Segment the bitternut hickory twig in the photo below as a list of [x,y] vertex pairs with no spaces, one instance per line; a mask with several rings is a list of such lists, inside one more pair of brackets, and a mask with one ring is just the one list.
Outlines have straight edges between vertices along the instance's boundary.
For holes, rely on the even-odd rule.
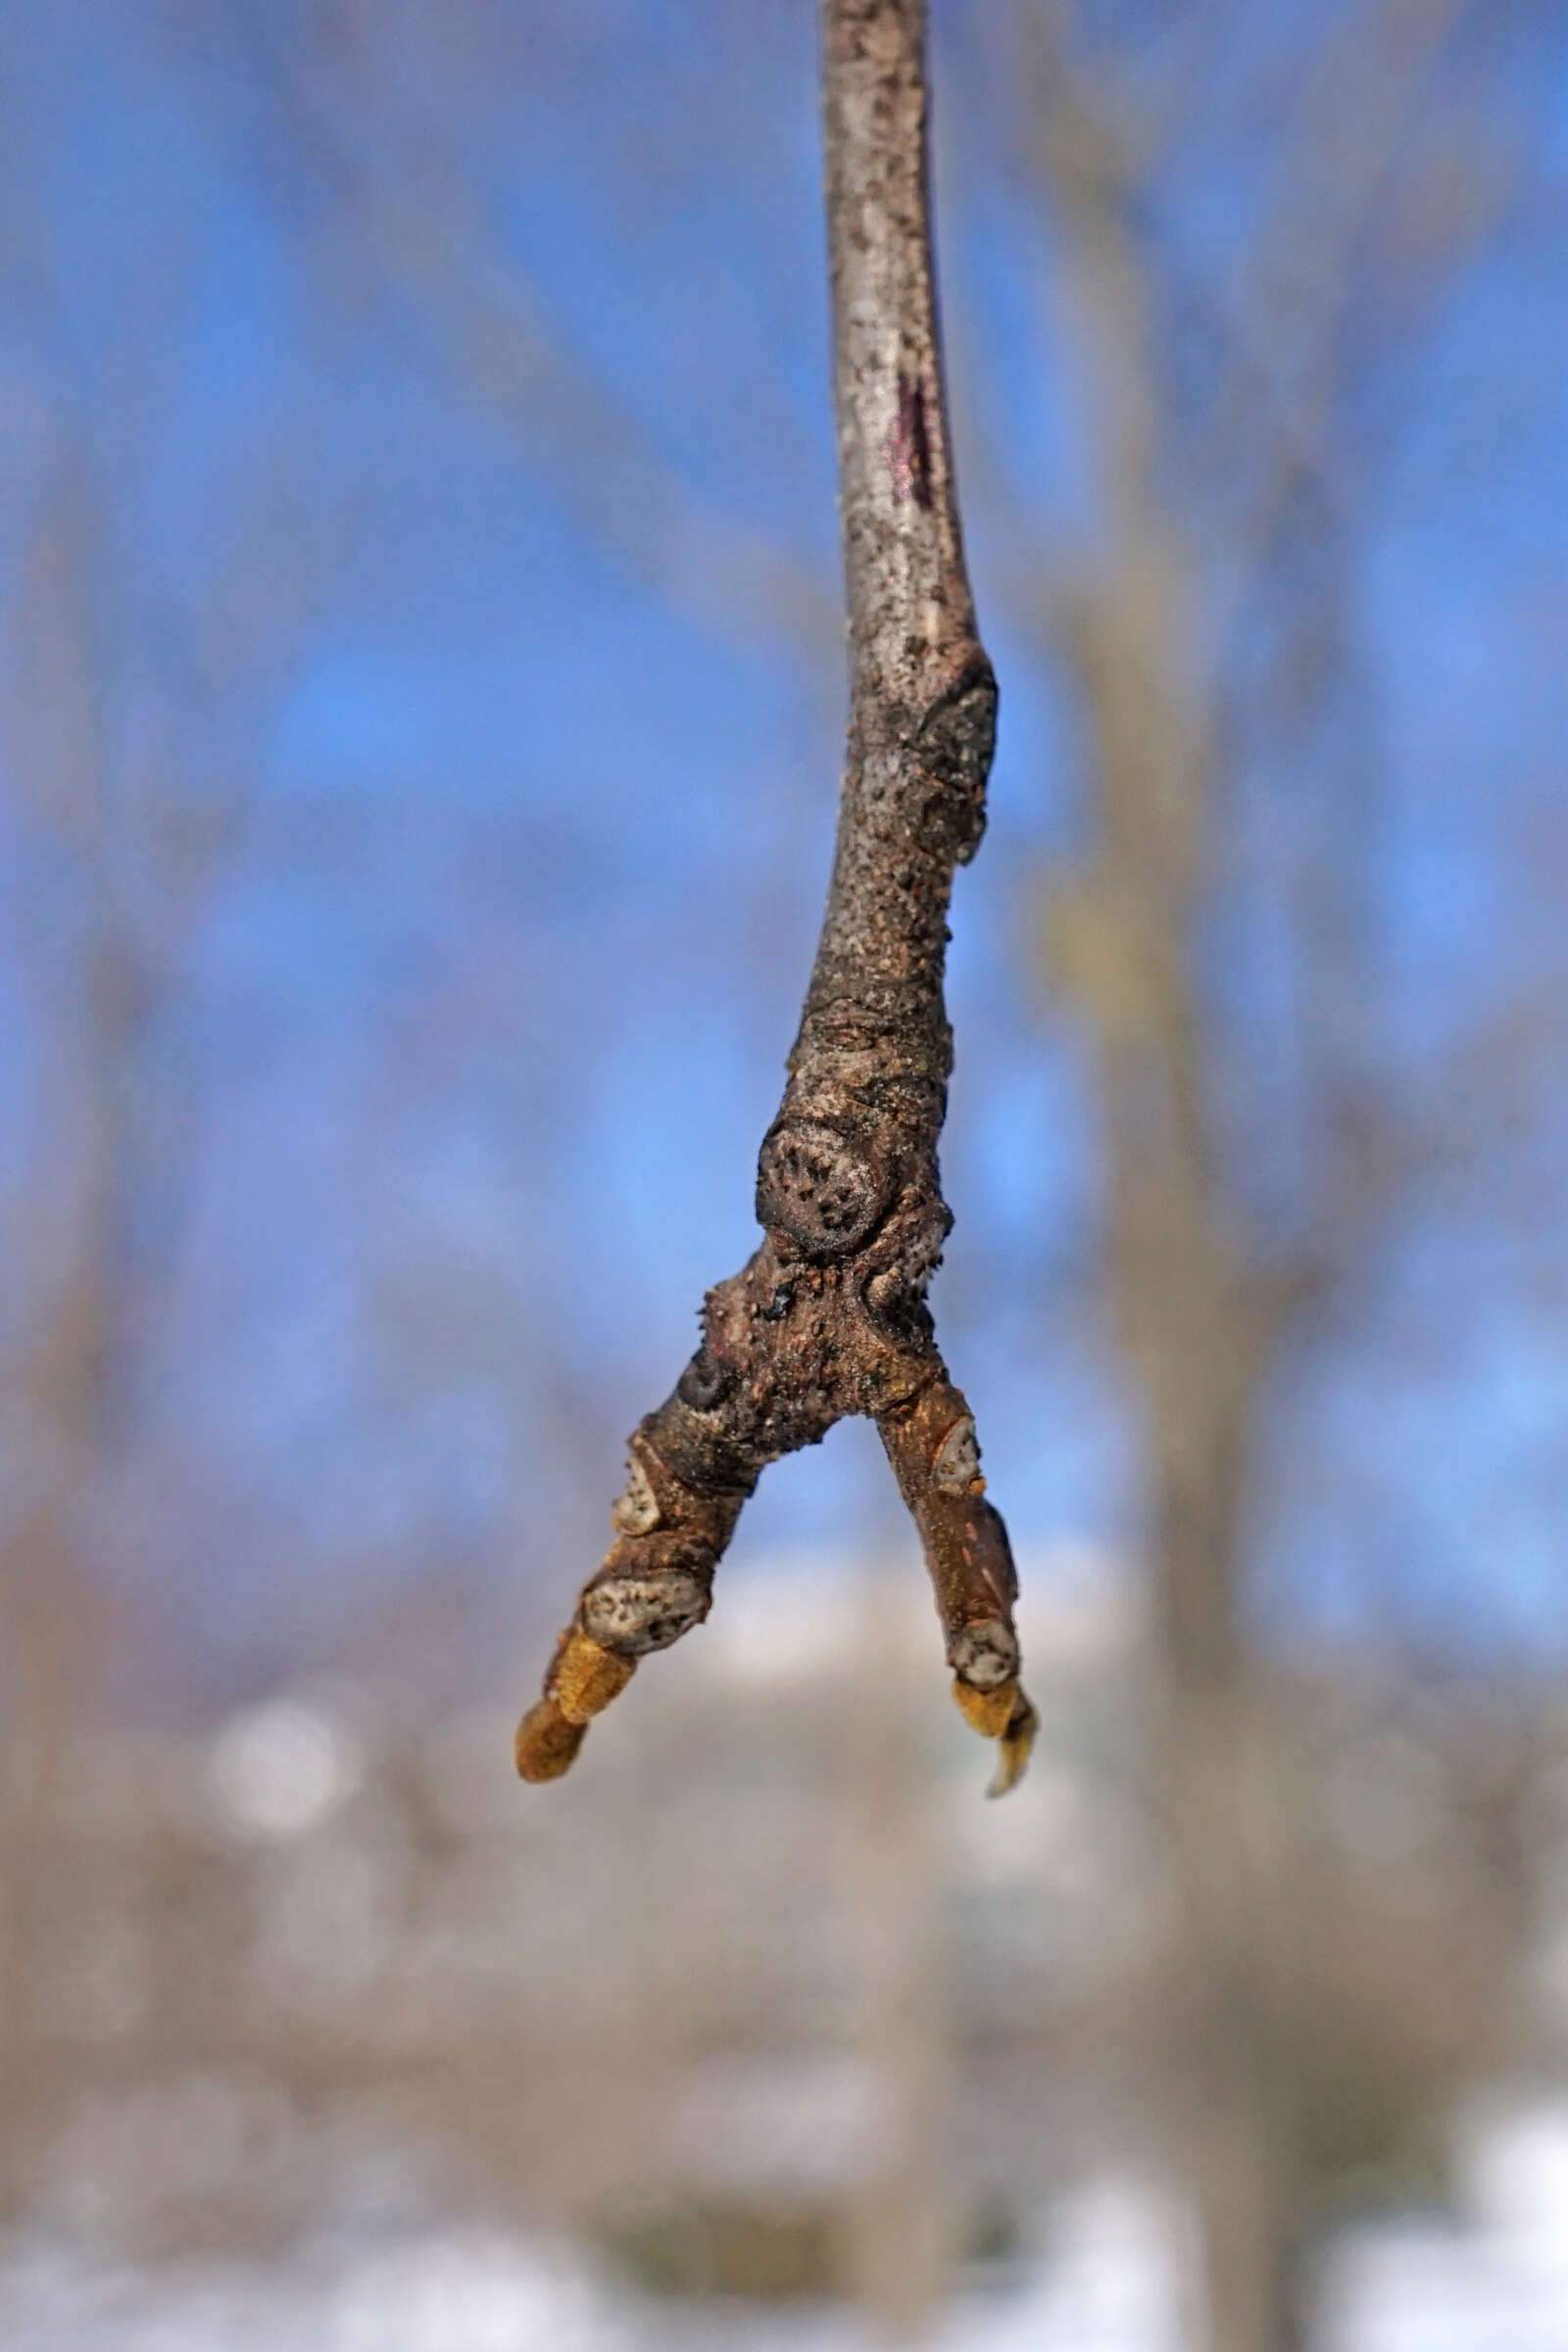
[[1025,1767],[1037,1720],[1020,1684],[1013,1565],[1004,1522],[985,1494],[973,1419],[937,1348],[925,1292],[951,1226],[936,1160],[953,1053],[942,989],[952,882],[981,841],[997,705],[995,677],[978,636],[959,532],[934,296],[929,221],[923,0],[823,0],[823,102],[841,504],[851,656],[851,707],[835,858],[825,916],[781,1107],[760,1146],[755,1204],[764,1240],[745,1267],[705,1298],[700,1345],[668,1398],[637,1427],[609,1556],[588,1583],[515,1744],[524,1779],[555,1779],[571,1765],[589,1723],[624,1687],[641,1655],[666,1646],[708,1615],[715,1567],[763,1466],[857,1413],[873,1418],[922,1543],[962,1715],[1001,1750],[992,1793],[1013,1787]]

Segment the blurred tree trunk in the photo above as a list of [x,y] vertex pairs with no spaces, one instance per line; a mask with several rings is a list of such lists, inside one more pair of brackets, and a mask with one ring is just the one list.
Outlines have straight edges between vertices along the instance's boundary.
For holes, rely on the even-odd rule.
[[1286,2352],[1299,2340],[1293,2296],[1296,2184],[1270,2059],[1271,1918],[1286,1881],[1284,1832],[1269,1719],[1238,1622],[1239,1558],[1256,1390],[1278,1313],[1268,1288],[1241,1258],[1207,1099],[1210,1057],[1194,954],[1195,924],[1210,853],[1213,725],[1190,633],[1200,587],[1159,492],[1150,294],[1120,200],[1115,150],[1091,118],[1059,94],[1048,128],[1047,159],[1064,236],[1066,276],[1099,446],[1106,535],[1098,568],[1073,603],[1072,645],[1089,717],[1099,841],[1091,869],[1056,892],[1051,917],[1052,959],[1091,1037],[1108,1182],[1107,1271],[1119,1338],[1132,1375],[1145,1447],[1160,1703],[1152,1763],[1181,1890],[1182,1922],[1172,1993],[1171,2097],[1166,2106],[1176,2174],[1199,2210],[1210,2352]]
[[[77,1020],[47,1001],[35,1134],[40,1146],[27,1203],[31,1243],[16,1297],[23,1332],[10,1397],[13,1506],[0,1546],[0,1614],[6,1648],[3,1828],[8,1894],[3,1959],[9,2103],[27,2105],[31,2009],[45,1974],[64,1797],[62,1782],[93,1707],[92,1681],[111,1656],[105,1593],[91,1559],[111,1351],[117,1036],[123,1004],[94,882],[74,983],[79,992]],[[55,849],[97,875],[102,863],[102,719],[93,610],[94,505],[80,469],[66,467],[48,495],[29,544],[14,697],[19,721],[14,753],[31,819]],[[13,2117],[8,2141],[19,2153],[25,2142]],[[8,2202],[23,2184],[9,2180]]]
[[[1386,192],[1399,129],[1458,14],[1454,0],[1369,0],[1326,28],[1282,132],[1280,190],[1237,282],[1241,314],[1218,321],[1224,353],[1198,443],[1216,539],[1200,549],[1180,523],[1167,470],[1178,435],[1156,326],[1160,251],[1141,213],[1150,168],[1099,93],[1093,60],[1073,51],[1070,8],[1045,11],[1033,29],[1039,159],[1054,219],[1080,400],[1097,470],[1093,553],[1062,608],[1086,718],[1096,842],[1089,867],[1055,892],[1050,922],[1053,961],[1089,1036],[1106,1169],[1108,1288],[1142,1435],[1160,1699],[1152,1764],[1181,1894],[1166,2111],[1175,2163],[1200,2218],[1210,2352],[1289,2352],[1302,2340],[1298,2270],[1319,2188],[1301,2112],[1297,2040],[1320,2014],[1325,1923],[1304,1914],[1302,1823],[1268,1677],[1246,1636],[1242,1581],[1265,1391],[1279,1368],[1293,1312],[1364,1260],[1415,1141],[1379,1088],[1362,864],[1374,807],[1347,612],[1342,470],[1331,475],[1335,367],[1354,255]],[[1225,628],[1251,596],[1268,601],[1270,559],[1293,557],[1275,630],[1273,742],[1290,758],[1325,715],[1339,731],[1321,763],[1314,845],[1293,887],[1302,1072],[1299,1197],[1290,1239],[1268,1244],[1242,1210],[1235,1145],[1215,1114],[1228,1081],[1227,1043],[1199,959],[1203,918],[1225,877],[1234,744],[1219,745]],[[1442,273],[1490,216],[1483,205],[1472,227],[1439,239],[1427,266]],[[1261,1134],[1276,1097],[1253,1064],[1250,1114]],[[1201,56],[1187,103],[1202,97]]]
[[24,1504],[6,1534],[3,1581],[12,1678],[7,1787],[15,1804],[36,1812],[58,1767],[68,1721],[79,1708],[85,1660],[104,1655],[93,1577],[81,1559],[91,1516],[92,1480],[107,1405],[117,1106],[128,986],[115,954],[103,903],[102,718],[93,606],[95,508],[81,469],[67,466],[47,499],[30,543],[15,699],[20,718],[15,763],[37,828],[87,881],[87,910],[72,982],[79,997],[72,1013],[47,1005],[58,1022],[45,1054],[30,1232],[38,1238],[20,1303],[27,1324],[16,1399],[25,1430]]

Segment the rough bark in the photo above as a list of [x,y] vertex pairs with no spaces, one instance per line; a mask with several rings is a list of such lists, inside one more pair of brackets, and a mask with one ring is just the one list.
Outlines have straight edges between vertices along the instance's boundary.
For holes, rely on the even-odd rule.
[[873,1418],[921,1539],[961,1712],[1002,1746],[994,1793],[1012,1786],[1025,1765],[1035,1718],[1018,1681],[1014,1572],[1004,1522],[985,1496],[973,1420],[939,1352],[925,1294],[953,1220],[941,1194],[937,1152],[953,1053],[942,989],[952,880],[981,841],[997,703],[996,680],[977,632],[958,525],[935,303],[929,223],[923,0],[823,0],[823,103],[841,514],[851,659],[851,705],[836,851],[826,911],[781,1107],[760,1146],[755,1201],[764,1241],[742,1270],[706,1296],[702,1342],[670,1396],[632,1435],[628,1485],[612,1511],[616,1537],[561,1641],[541,1697],[519,1726],[515,1760],[526,1780],[557,1778],[574,1759],[588,1723],[627,1683],[640,1656],[667,1645],[708,1615],[715,1568],[761,1469],[856,1413]]

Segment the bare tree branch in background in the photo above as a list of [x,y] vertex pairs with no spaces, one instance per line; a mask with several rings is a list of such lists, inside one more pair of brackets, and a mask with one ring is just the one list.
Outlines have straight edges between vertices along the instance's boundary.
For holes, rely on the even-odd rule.
[[715,1566],[763,1466],[856,1413],[873,1418],[923,1543],[961,1712],[1002,1748],[994,1791],[1011,1787],[1024,1768],[1034,1728],[1011,1616],[1017,1584],[1004,1523],[984,1494],[973,1419],[941,1357],[924,1296],[951,1225],[936,1163],[953,1053],[942,989],[954,870],[978,848],[994,736],[997,684],[977,632],[961,547],[935,307],[929,218],[923,0],[824,0],[824,127],[835,330],[835,393],[852,664],[848,760],[827,909],[782,1106],[760,1149],[756,1208],[766,1239],[744,1269],[706,1298],[703,1342],[670,1396],[632,1436],[630,1483],[612,1511],[617,1537],[563,1637],[541,1699],[519,1726],[515,1758],[525,1779],[550,1780],[569,1768],[591,1720],[627,1683],[640,1656],[669,1644],[709,1614]]

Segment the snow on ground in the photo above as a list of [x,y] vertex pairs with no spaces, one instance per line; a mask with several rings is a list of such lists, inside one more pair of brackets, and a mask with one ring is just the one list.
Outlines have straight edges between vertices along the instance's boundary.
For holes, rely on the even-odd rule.
[[[8,2352],[865,2352],[867,2336],[855,2316],[838,2309],[778,2312],[625,2304],[567,2253],[492,2233],[433,2231],[390,2243],[346,2238],[308,2247],[267,2272],[235,2266],[152,2273],[91,2269],[57,2244],[15,2244],[0,2256],[0,2342]],[[1319,2335],[1322,2352],[1563,2352],[1568,2343],[1568,2105],[1475,2120],[1461,2138],[1462,2212],[1452,2224],[1424,2219],[1368,2224],[1343,2235],[1326,2264]],[[937,2352],[1182,2352],[1180,2227],[1159,2201],[1133,2182],[1095,2182],[1050,2216],[1048,2263],[1018,2287],[955,2304],[938,2333]]]

